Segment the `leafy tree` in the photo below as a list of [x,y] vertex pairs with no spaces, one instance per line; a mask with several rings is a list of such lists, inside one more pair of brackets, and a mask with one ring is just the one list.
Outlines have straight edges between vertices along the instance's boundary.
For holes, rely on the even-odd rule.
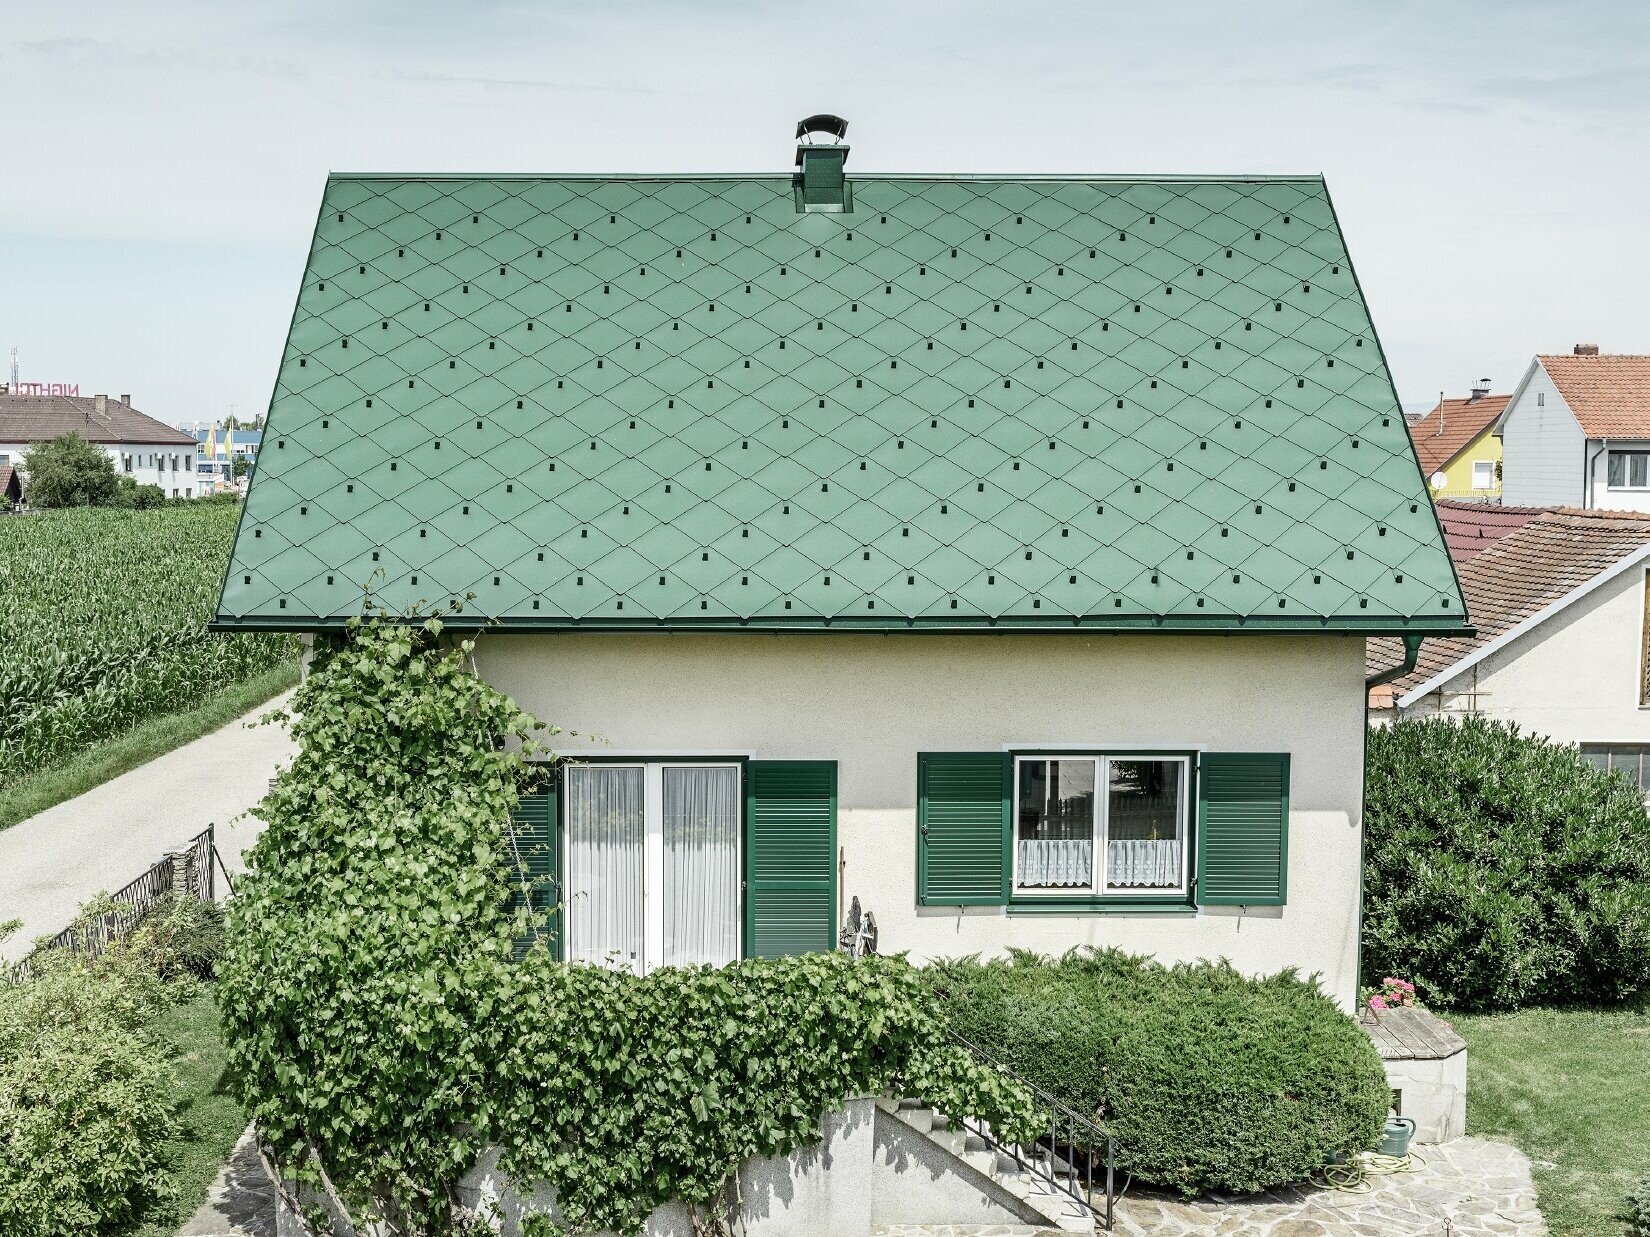
[[1650,823],[1641,791],[1625,776],[1596,769],[1573,747],[1521,732],[1516,725],[1473,718],[1403,720],[1369,734],[1365,800],[1366,859],[1363,960],[1365,975],[1406,975],[1431,1001],[1464,1010],[1510,1009],[1529,1004],[1618,1003],[1650,990]]
[[231,462],[231,469],[232,477],[237,480],[246,474],[250,468],[249,462],[245,456],[237,453]]
[[71,431],[53,440],[33,445],[23,455],[22,469],[28,480],[28,500],[35,507],[48,508],[111,505],[116,499],[119,487],[112,458],[99,447]]

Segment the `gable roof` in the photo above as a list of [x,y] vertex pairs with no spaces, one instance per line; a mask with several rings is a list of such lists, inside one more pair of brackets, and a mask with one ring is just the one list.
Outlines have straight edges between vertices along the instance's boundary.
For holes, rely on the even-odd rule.
[[0,465],[0,498],[8,498],[15,502],[21,497],[21,486],[13,464]]
[[1322,179],[1160,179],[850,176],[850,212],[803,213],[791,176],[459,177],[332,175],[328,183],[217,615],[218,627],[315,627],[357,612],[364,583],[394,610],[476,594],[471,610],[511,629],[588,627],[1454,630],[1464,623],[1459,592]]
[[[1615,573],[1650,554],[1650,514],[1561,508],[1546,510],[1460,565],[1460,579],[1476,634],[1470,638],[1429,638],[1422,645],[1415,670],[1372,694],[1372,704],[1380,709],[1428,691],[1560,610]],[[1367,642],[1366,665],[1371,675],[1402,662],[1401,641],[1382,637]]]
[[94,397],[44,396],[0,396],[0,442],[40,443],[73,431],[88,441],[103,444],[164,445],[193,446],[193,436],[163,424],[119,400],[105,397],[101,412]]
[[1408,425],[1422,471],[1428,476],[1444,468],[1492,425],[1511,399],[1510,395],[1494,395],[1471,399],[1445,399],[1421,418]]
[[1547,372],[1588,438],[1627,437],[1650,437],[1650,355],[1601,354],[1585,355],[1538,355],[1536,359]]
[[1435,504],[1449,554],[1458,568],[1477,554],[1550,509],[1542,507],[1522,507],[1458,500],[1438,500]]

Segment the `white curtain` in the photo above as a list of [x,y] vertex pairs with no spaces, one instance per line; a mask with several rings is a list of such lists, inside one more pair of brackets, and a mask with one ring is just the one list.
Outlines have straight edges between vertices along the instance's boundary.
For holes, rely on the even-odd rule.
[[664,965],[725,964],[738,957],[738,893],[739,777],[737,768],[705,766],[663,768],[664,926]]
[[644,875],[644,769],[632,767],[574,766],[567,769],[568,821],[567,890],[567,959],[616,965],[641,972],[643,962],[644,932],[643,901]]
[[1025,887],[1089,886],[1092,881],[1093,844],[1091,838],[1077,839],[1021,839],[1018,844],[1018,883]]
[[1181,883],[1181,846],[1178,840],[1110,840],[1107,847],[1107,880],[1113,886],[1176,888]]

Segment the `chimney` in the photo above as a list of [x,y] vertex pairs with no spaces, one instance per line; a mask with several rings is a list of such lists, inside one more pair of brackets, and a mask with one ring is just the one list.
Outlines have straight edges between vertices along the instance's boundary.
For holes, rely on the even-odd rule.
[[130,394],[121,394],[119,397],[119,402],[130,407],[132,398]]
[[1487,397],[1490,391],[1491,383],[1489,378],[1483,378],[1471,388],[1469,403],[1474,403]]
[[[846,183],[843,171],[849,148],[844,142],[848,121],[830,114],[817,114],[797,123],[796,134],[799,144],[796,155],[796,165],[799,171],[795,179],[798,212],[843,213],[851,209],[851,187]],[[811,137],[814,133],[827,133],[838,140],[832,144],[814,144]]]
[[94,408],[97,415],[102,416],[106,415],[108,398],[106,394],[99,394],[94,396]]
[[1599,356],[1599,348],[1597,344],[1579,343],[1574,346],[1573,353],[1576,356]]

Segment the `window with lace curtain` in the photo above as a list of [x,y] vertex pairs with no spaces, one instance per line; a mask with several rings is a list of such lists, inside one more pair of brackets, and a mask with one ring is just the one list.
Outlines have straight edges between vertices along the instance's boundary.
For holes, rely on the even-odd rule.
[[1015,761],[1015,888],[1022,892],[1132,894],[1164,894],[1186,890],[1188,758],[1181,755],[1027,755]]

